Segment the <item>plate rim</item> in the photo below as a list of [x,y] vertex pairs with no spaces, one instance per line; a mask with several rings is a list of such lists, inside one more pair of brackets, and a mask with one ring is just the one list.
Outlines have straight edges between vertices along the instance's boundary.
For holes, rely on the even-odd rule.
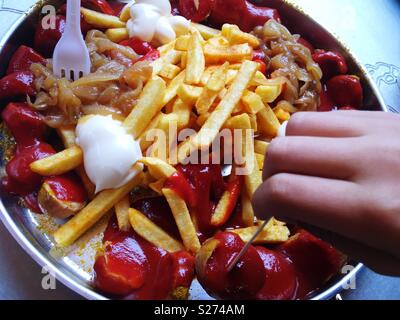
[[[44,254],[35,247],[33,242],[25,235],[21,231],[3,203],[3,199],[0,199],[0,219],[14,239],[34,261],[42,267],[46,267],[49,272],[55,275],[56,279],[64,285],[82,297],[91,300],[108,300],[110,299],[94,290],[96,289],[87,287],[81,284],[77,280],[65,273],[62,269],[58,267]],[[390,112],[377,85],[369,73],[364,65],[345,43],[341,39],[339,36],[328,30],[296,4],[288,0],[281,0],[282,2],[311,20],[322,29],[333,36],[338,43],[345,49],[353,61],[362,72],[372,91],[377,100],[382,111]],[[327,300],[332,298],[339,293],[343,291],[345,285],[365,267],[362,263],[357,263],[354,269],[349,272],[338,281],[325,289],[320,289],[321,292],[314,297],[309,300]],[[14,33],[25,20],[29,16],[48,1],[40,0],[34,4],[12,24],[8,30],[0,40],[0,52],[4,47]]]

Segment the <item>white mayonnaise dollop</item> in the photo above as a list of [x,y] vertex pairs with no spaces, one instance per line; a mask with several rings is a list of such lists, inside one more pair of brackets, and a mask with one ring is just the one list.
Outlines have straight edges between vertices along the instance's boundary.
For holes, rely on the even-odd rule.
[[112,116],[105,116],[95,115],[82,118],[79,122],[76,131],[76,143],[80,146],[83,151],[84,157],[84,165],[87,175],[96,187],[96,193],[106,189],[113,189],[121,187],[135,177],[140,172],[133,167],[136,162],[142,158],[142,154],[139,143],[127,132],[120,121],[113,120]]
[[169,0],[136,0],[129,3],[131,19],[127,23],[127,27],[130,37],[136,37],[144,41],[151,42],[152,40],[156,40],[161,44],[165,44],[175,40],[177,36],[188,33],[190,29],[190,21],[181,16],[173,16],[171,13],[171,5]]

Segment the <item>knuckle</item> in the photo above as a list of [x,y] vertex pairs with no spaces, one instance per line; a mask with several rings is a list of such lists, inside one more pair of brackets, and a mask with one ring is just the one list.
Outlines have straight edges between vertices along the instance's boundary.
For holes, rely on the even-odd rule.
[[267,161],[269,161],[272,163],[276,161],[281,161],[285,159],[285,157],[290,150],[289,141],[287,138],[283,137],[278,137],[280,138],[275,138],[271,143],[268,150],[267,157]]
[[293,114],[290,119],[287,126],[286,133],[287,135],[291,135],[291,132],[296,132],[298,128],[299,128],[303,125],[304,121],[304,113],[300,112]]
[[273,202],[275,203],[280,202],[285,200],[289,194],[289,185],[290,181],[287,174],[277,174],[268,179],[265,184],[265,191],[268,201]]

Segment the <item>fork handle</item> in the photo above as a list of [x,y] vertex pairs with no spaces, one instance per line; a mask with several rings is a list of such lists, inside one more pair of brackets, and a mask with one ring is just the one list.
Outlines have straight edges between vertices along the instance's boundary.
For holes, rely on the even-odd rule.
[[67,17],[66,22],[67,20],[66,27],[69,32],[76,32],[81,33],[81,28],[80,19],[81,15],[80,12],[81,4],[81,0],[67,0]]

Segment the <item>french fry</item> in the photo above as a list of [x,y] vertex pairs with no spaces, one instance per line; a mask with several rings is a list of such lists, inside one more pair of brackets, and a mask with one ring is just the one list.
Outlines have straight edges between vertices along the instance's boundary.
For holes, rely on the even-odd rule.
[[162,190],[164,187],[166,180],[167,179],[162,179],[158,180],[149,184],[148,186],[155,192],[162,196]]
[[230,63],[226,62],[225,63],[216,69],[211,76],[208,82],[207,83],[206,88],[212,91],[218,92],[222,90],[225,86],[227,78],[226,74],[229,68],[229,64]]
[[162,46],[157,48],[157,49],[160,53],[160,56],[163,57],[164,57],[172,51],[176,51],[174,49],[175,45],[175,41],[172,41]]
[[166,84],[161,78],[157,77],[153,77],[146,85],[143,90],[139,98],[137,105],[133,109],[129,116],[126,119],[123,124],[127,131],[131,133],[136,140],[140,136],[151,121],[161,110],[164,105],[164,97],[166,89]]
[[212,215],[211,220],[211,225],[215,227],[220,227],[224,225],[227,222],[226,217],[227,207],[228,209],[230,198],[230,193],[226,191],[225,191],[218,203]]
[[276,136],[280,126],[280,123],[278,119],[273,111],[270,107],[269,105],[266,105],[264,109],[263,109],[257,113],[257,118],[260,132],[269,137],[274,137]]
[[68,148],[76,145],[76,141],[75,126],[71,125],[72,126],[65,126],[58,129],[57,128],[57,132],[62,141],[63,144],[65,148]]
[[254,140],[254,148],[255,152],[262,155],[266,155],[268,150],[269,144],[270,143],[260,140],[256,140],[258,139]]
[[173,175],[173,174],[177,172],[177,170],[172,166],[166,162],[158,158],[144,157],[139,162],[144,164],[148,169],[151,175],[156,179],[166,179]]
[[181,51],[178,51],[174,49],[174,42],[165,46],[169,46],[173,47],[166,51],[162,54],[160,52],[160,58],[155,61],[152,63],[153,71],[153,75],[157,75],[164,67],[166,65],[171,64],[175,65],[179,63],[181,61],[182,53]]
[[196,230],[187,207],[185,201],[176,194],[173,190],[169,189],[163,189],[162,191],[168,202],[172,212],[178,228],[185,247],[188,250],[194,253],[196,253],[200,250],[201,246]]
[[110,40],[116,43],[118,43],[124,40],[129,39],[129,34],[127,28],[123,27],[125,28],[113,28],[106,30],[105,34]]
[[273,110],[279,121],[282,123],[289,120],[291,117],[290,113],[284,110],[280,107],[275,107]]
[[245,171],[244,179],[245,185],[249,198],[252,199],[253,194],[262,183],[262,175],[259,169],[257,160],[254,151],[253,141],[253,137],[248,135],[245,130],[251,129],[251,124],[250,119],[248,114],[241,114],[230,119],[225,123],[225,127],[231,129],[238,129],[242,130],[242,152],[244,153]]
[[236,105],[237,105],[255,73],[258,67],[257,63],[252,61],[245,61],[233,83],[229,88],[227,93],[218,105],[199,132],[193,139],[193,145],[197,148],[202,149],[208,148],[216,138],[220,130],[231,114]]
[[249,227],[254,226],[255,219],[255,215],[253,209],[251,201],[245,189],[243,189],[241,195],[242,218],[242,220],[245,226]]
[[227,76],[226,84],[229,85],[230,85],[237,76],[238,72],[238,70],[230,69],[229,69],[227,73],[227,74],[226,78]]
[[299,111],[298,110],[296,107],[295,107],[289,102],[285,100],[282,100],[281,102],[280,100],[276,106],[276,108],[280,108],[285,111],[289,113],[289,114],[293,114]]
[[[223,62],[228,61],[232,63],[241,62],[244,60],[252,60],[253,50],[247,43],[245,44],[236,45],[224,47],[222,46],[214,46],[208,42],[204,47],[204,53],[205,59],[207,64],[214,64]],[[258,71],[258,65],[257,68]]]
[[120,17],[119,17],[121,21],[126,22],[131,18],[130,11],[131,7],[133,3],[134,2],[131,2],[126,5],[125,5],[120,14]]
[[190,35],[182,35],[176,39],[175,46],[175,50],[183,51],[187,51],[189,46]]
[[171,81],[168,85],[164,96],[163,105],[166,105],[176,97],[179,86],[184,83],[186,72],[186,70],[183,70],[173,79]]
[[228,93],[228,89],[227,88],[223,88],[225,89],[222,89],[218,95],[218,97],[220,100],[224,100],[223,99],[226,95]]
[[126,232],[130,230],[131,226],[129,220],[129,215],[130,201],[129,196],[125,196],[124,198],[115,205],[115,212],[117,219],[118,225],[120,230]]
[[254,194],[258,188],[262,183],[262,173],[260,170],[254,151],[254,146],[252,141],[246,141],[251,138],[246,135],[245,139],[245,161],[246,165],[247,173],[244,177],[246,191],[251,201]]
[[205,87],[207,84],[212,74],[218,67],[219,66],[208,66],[203,73],[200,83],[201,86]]
[[191,111],[192,110],[192,106],[186,103],[180,99],[176,99],[175,103],[173,104],[172,111],[176,115],[178,120],[177,123],[178,130],[180,130],[184,128],[189,126]]
[[83,162],[83,153],[81,149],[77,146],[73,146],[71,147],[51,156],[34,162],[30,164],[30,169],[34,172],[39,174],[43,176],[47,176],[60,175],[68,172],[80,166]]
[[231,217],[233,213],[237,203],[240,196],[242,184],[242,177],[232,173],[229,178],[228,185],[227,189],[226,189],[218,203],[211,217],[211,225],[215,227],[221,227],[226,224]]
[[65,247],[71,245],[81,236],[87,231],[109,211],[114,206],[123,198],[135,187],[141,183],[142,177],[141,173],[125,185],[120,188],[116,189],[105,190],[101,192],[83,209],[75,216],[65,224],[58,229],[54,234],[54,239],[59,246]]
[[162,113],[159,113],[158,115],[154,117],[148,126],[143,132],[140,136],[138,140],[140,141],[140,145],[142,152],[146,151],[154,142],[155,141],[150,139],[148,140],[147,138],[149,133],[151,136],[151,131],[158,128],[160,120],[162,116]]
[[187,65],[187,52],[182,52],[181,61],[181,69],[185,69]]
[[[272,244],[278,244],[287,241],[290,235],[290,231],[286,226],[279,223],[274,219],[272,219],[263,230],[255,240],[254,243],[255,245]],[[245,228],[240,229],[232,230],[232,232],[238,234],[244,242],[248,242],[258,230],[259,226],[255,226],[251,227]]]
[[220,36],[214,37],[208,40],[207,43],[207,44],[217,48],[226,48],[226,49],[230,46],[229,42],[226,38],[221,35]]
[[237,25],[227,24],[223,24],[221,32],[222,36],[226,37],[228,40],[230,44],[242,44],[246,43],[253,47],[254,48],[258,48],[260,45],[260,40],[255,36],[245,32],[241,31]]
[[[65,126],[58,129],[57,128],[57,132],[62,141],[65,148],[69,148],[75,146],[76,146],[76,140],[75,127],[73,126]],[[83,164],[78,167],[75,170],[80,177],[83,184],[87,192],[90,199],[94,198],[95,190],[95,186],[91,181],[87,175],[85,170]]]
[[207,113],[215,101],[218,96],[218,92],[212,91],[207,88],[204,88],[200,96],[196,102],[196,109],[198,114],[203,115]]
[[101,28],[105,29],[112,28],[122,28],[126,26],[125,22],[121,21],[118,17],[101,13],[96,11],[87,9],[85,8],[81,8],[81,12],[85,21],[92,26],[96,28]]
[[251,125],[251,127],[256,134],[258,132],[258,128],[257,117],[255,114],[249,114]]
[[136,233],[137,233],[142,237],[155,246],[163,249],[171,253],[183,250],[184,249],[181,243],[172,237],[167,233],[155,224],[142,213],[135,209],[129,209],[129,219],[132,226]]
[[164,139],[157,139],[155,143],[147,150],[146,155],[149,157],[153,158],[157,158],[164,161],[167,161],[168,159],[167,141]]
[[202,45],[199,38],[196,34],[192,34],[189,41],[187,55],[187,62],[185,80],[186,84],[199,84],[201,80],[202,75],[205,69],[205,60]]
[[258,167],[258,163],[255,156],[253,158],[254,163],[253,168],[254,168],[250,174],[245,175],[245,183],[246,189],[251,200],[258,187],[262,184],[262,173]]
[[72,82],[71,87],[76,88],[82,85],[87,86],[93,85],[97,83],[102,82],[118,81],[120,77],[119,75],[114,74],[111,74],[107,75],[95,75],[85,76],[79,79]]
[[250,120],[249,115],[244,113],[233,117],[226,121],[225,125],[224,123],[224,128],[242,130],[251,129],[251,124]]
[[162,77],[170,80],[174,78],[178,75],[181,70],[181,68],[173,64],[164,64],[163,68],[162,68],[158,74],[158,75]]
[[177,91],[177,94],[180,99],[189,105],[193,106],[199,98],[202,93],[203,89],[199,87],[189,85],[185,84],[181,84]]
[[194,28],[198,30],[201,35],[205,40],[210,40],[208,39],[213,38],[220,35],[221,33],[221,31],[217,29],[212,28],[202,24],[194,23],[192,22],[191,24]]
[[265,156],[262,154],[255,153],[256,160],[258,165],[258,168],[262,171],[264,166],[264,162]]
[[168,114],[162,114],[158,127],[164,134],[165,135],[165,139],[160,137],[161,138],[157,140],[158,145],[164,144],[166,149],[165,152],[166,154],[166,158],[162,157],[162,159],[168,159],[170,150],[174,146],[173,144],[175,140],[177,132],[178,122],[178,115],[174,113],[170,113]]
[[263,102],[260,96],[255,93],[250,91],[246,91],[242,98],[243,105],[245,106],[245,111],[251,114],[256,114],[265,107]]
[[264,103],[267,104],[274,102],[280,95],[282,91],[283,85],[279,84],[275,85],[264,85],[258,86],[255,92],[258,96],[259,95]]

